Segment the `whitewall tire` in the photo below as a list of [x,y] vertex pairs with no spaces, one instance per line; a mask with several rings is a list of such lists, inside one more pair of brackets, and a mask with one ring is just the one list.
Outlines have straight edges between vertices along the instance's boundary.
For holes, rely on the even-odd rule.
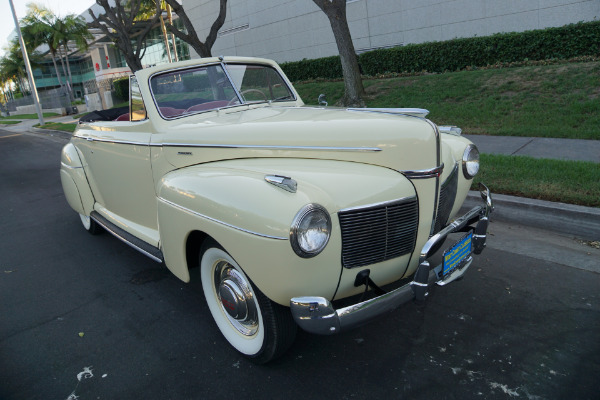
[[240,353],[258,363],[265,363],[283,354],[295,339],[296,326],[288,309],[272,302],[254,286],[244,272],[232,257],[215,243],[209,245],[204,247],[201,256],[200,271],[203,291],[210,311],[219,329],[227,341]]

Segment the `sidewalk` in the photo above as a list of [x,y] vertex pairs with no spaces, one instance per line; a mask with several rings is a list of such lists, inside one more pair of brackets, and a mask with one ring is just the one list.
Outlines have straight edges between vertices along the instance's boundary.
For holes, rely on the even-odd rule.
[[[12,132],[20,133],[25,132],[34,132],[34,125],[39,124],[39,120],[37,118],[33,119],[25,119],[21,122],[17,124],[11,125],[0,125],[0,129]],[[72,123],[76,124],[79,121],[75,119],[74,120],[72,115],[66,116],[45,117],[44,120],[45,123],[51,122]]]
[[[462,135],[473,142],[478,148],[481,153],[530,156],[537,158],[544,158],[579,161],[588,161],[600,163],[600,140],[562,139],[526,137],[502,136]],[[600,128],[598,135],[600,139]]]

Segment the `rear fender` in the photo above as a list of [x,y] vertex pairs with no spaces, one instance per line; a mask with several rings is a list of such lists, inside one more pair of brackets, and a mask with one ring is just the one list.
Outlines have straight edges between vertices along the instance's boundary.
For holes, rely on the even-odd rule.
[[63,190],[68,203],[76,212],[85,215],[89,215],[93,209],[94,202],[94,198],[90,189],[87,178],[84,171],[83,164],[75,146],[69,142],[63,149],[61,155],[61,167],[60,174]]

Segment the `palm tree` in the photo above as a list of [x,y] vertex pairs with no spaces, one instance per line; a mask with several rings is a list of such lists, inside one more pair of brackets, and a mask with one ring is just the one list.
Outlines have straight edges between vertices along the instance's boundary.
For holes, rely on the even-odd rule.
[[72,76],[68,58],[69,48],[68,46],[70,41],[74,41],[79,50],[86,50],[88,46],[87,40],[93,38],[93,36],[88,30],[87,24],[83,18],[73,14],[69,14],[62,18],[58,18],[55,25],[56,33],[54,37],[54,44],[57,48],[62,46],[63,52],[65,58],[70,86],[71,99],[72,97]]
[[[0,74],[5,81],[13,81],[17,86],[22,94],[25,95],[27,86],[27,78],[24,73],[26,69],[18,39],[14,38],[10,43],[6,53],[0,60]],[[41,59],[40,55],[33,51],[29,56],[30,62],[32,65],[36,65]]]
[[29,4],[27,16],[21,20],[23,25],[22,30],[24,37],[33,43],[35,48],[41,44],[44,44],[48,46],[53,64],[56,72],[59,85],[63,88],[63,83],[56,59],[59,58],[62,65],[63,74],[65,77],[65,85],[72,101],[73,100],[72,85],[72,76],[68,56],[69,50],[68,45],[72,40],[80,50],[85,50],[88,46],[87,40],[93,38],[88,30],[84,19],[74,14],[69,14],[62,18],[53,13],[51,10],[43,6],[35,4]]
[[57,47],[55,43],[57,16],[49,9],[33,3],[29,3],[27,15],[20,21],[23,23],[22,32],[25,41],[34,44],[34,49],[43,43],[48,46],[53,64],[55,69],[59,85],[63,88],[63,84],[60,72],[56,62],[58,51]]

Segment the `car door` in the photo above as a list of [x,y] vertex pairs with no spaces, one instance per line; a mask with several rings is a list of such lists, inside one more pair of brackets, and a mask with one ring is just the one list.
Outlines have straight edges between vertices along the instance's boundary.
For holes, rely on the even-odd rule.
[[93,129],[81,129],[78,134],[80,138],[78,146],[85,160],[85,171],[96,201],[94,209],[110,221],[123,229],[150,244],[157,246],[159,241],[158,232],[156,198],[151,166],[151,153],[150,148],[152,125],[147,118],[143,100],[134,75],[130,79],[130,109],[128,121],[123,115],[115,121],[96,123]]

